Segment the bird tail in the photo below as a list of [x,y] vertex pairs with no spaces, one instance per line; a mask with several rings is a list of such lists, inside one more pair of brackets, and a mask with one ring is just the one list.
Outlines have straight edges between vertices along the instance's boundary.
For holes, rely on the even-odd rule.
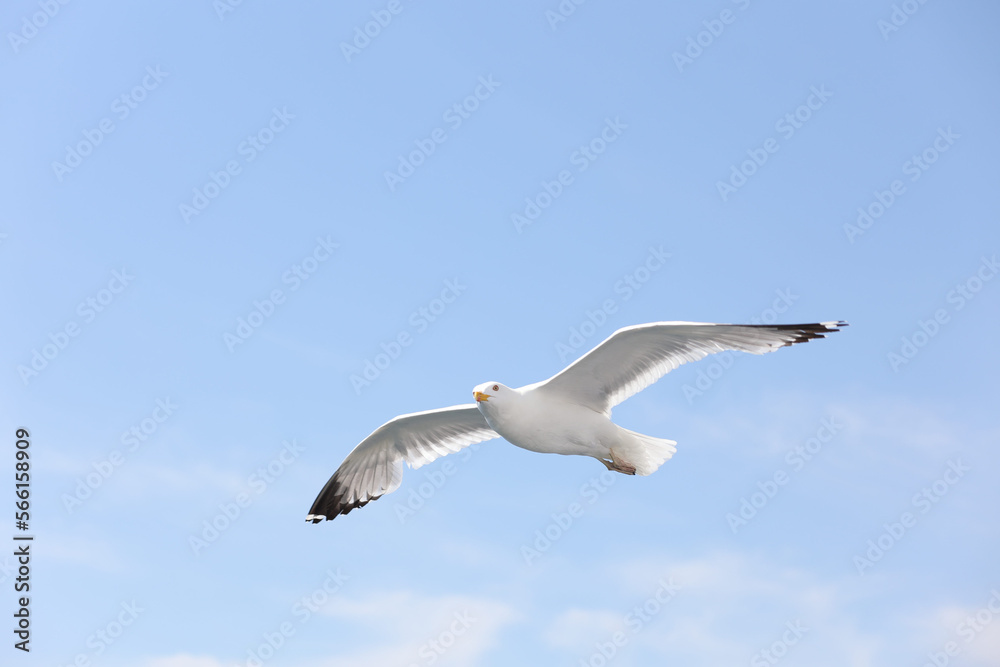
[[622,459],[635,467],[635,474],[644,476],[652,474],[667,460],[671,458],[676,451],[676,441],[657,438],[635,432],[620,427],[621,437],[618,444],[614,448],[616,454]]

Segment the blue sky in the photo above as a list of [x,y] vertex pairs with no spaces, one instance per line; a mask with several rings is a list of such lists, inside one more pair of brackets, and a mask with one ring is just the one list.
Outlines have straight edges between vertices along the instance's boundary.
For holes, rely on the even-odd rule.
[[[506,3],[485,7],[455,2],[134,4],[16,1],[3,4],[0,266],[5,329],[0,396],[5,470],[13,470],[17,427],[31,433],[31,653],[16,651],[8,628],[4,664],[168,667],[394,665],[921,665],[935,659],[972,667],[1000,663],[997,417],[998,87],[997,7],[985,2]],[[593,459],[536,455],[495,440],[405,474],[400,490],[331,523],[303,522],[314,496],[356,442],[397,414],[468,402],[472,386],[491,379],[515,386],[545,379],[621,326],[664,320],[795,323],[837,319],[852,325],[829,338],[761,357],[721,355],[683,367],[614,410],[622,427],[679,442],[676,456],[649,478],[611,476]],[[9,624],[16,607],[14,558],[0,557],[0,605]],[[0,535],[15,535],[12,477],[6,472]]]

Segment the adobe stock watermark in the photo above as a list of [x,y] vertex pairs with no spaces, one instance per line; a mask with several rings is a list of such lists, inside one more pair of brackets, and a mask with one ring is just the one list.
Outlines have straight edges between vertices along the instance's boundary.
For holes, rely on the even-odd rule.
[[78,653],[66,667],[88,667],[95,658],[99,658],[121,638],[127,629],[133,625],[145,609],[138,606],[136,600],[129,602],[120,602],[120,609],[112,619],[86,638],[86,647],[90,651]]
[[[525,197],[525,206],[521,211],[512,213],[510,219],[516,231],[520,234],[524,228],[532,224],[562,195],[566,188],[576,181],[571,169],[562,169],[551,181],[541,180],[541,189],[533,196]],[[621,121],[617,115],[614,120],[606,117],[604,126],[598,135],[585,144],[581,145],[571,153],[569,159],[570,165],[576,167],[577,174],[584,172],[602,155],[606,152],[609,145],[617,141],[629,126]]]
[[467,609],[461,612],[455,612],[447,627],[441,631],[434,637],[423,643],[418,650],[419,662],[412,662],[408,667],[419,667],[423,665],[429,666],[435,663],[456,644],[461,637],[476,623],[477,619],[473,617]]
[[629,632],[621,631],[614,632],[606,641],[598,641],[594,643],[595,649],[588,658],[579,660],[580,667],[606,667],[618,654],[620,650],[624,647],[650,623],[681,590],[681,586],[675,583],[672,577],[664,577],[657,582],[658,586],[654,593],[642,603],[633,607],[623,618],[623,623]]
[[960,311],[977,296],[984,286],[996,276],[1000,266],[994,253],[990,259],[983,255],[980,265],[970,277],[954,286],[946,295],[946,301],[950,308],[939,308],[927,319],[918,319],[917,328],[912,334],[903,336],[899,348],[888,353],[887,360],[892,370],[898,373],[901,367],[910,363],[951,320],[952,314]]
[[124,451],[117,449],[111,450],[106,458],[91,464],[93,471],[77,479],[73,493],[63,493],[61,499],[66,510],[70,514],[81,507],[128,459],[128,455],[137,451],[142,444],[146,443],[173,414],[179,407],[167,397],[155,401],[156,405],[149,415],[122,433],[120,440],[125,447]]
[[17,573],[18,568],[17,565],[10,555],[6,555],[0,563],[0,585],[4,584],[12,575]]
[[963,464],[960,458],[947,461],[948,466],[939,479],[924,487],[911,497],[911,505],[918,513],[905,511],[901,513],[898,522],[882,524],[883,532],[874,539],[868,540],[866,551],[861,555],[854,555],[853,562],[859,575],[863,575],[886,555],[917,523],[920,517],[926,514],[947,495],[951,488],[958,483],[971,468]]
[[546,10],[544,15],[547,22],[553,32],[556,30],[558,25],[567,21],[575,12],[578,7],[584,4],[587,0],[561,0],[553,11],[553,9]]
[[592,478],[583,484],[580,488],[577,499],[569,504],[565,512],[551,514],[552,521],[542,528],[535,531],[534,540],[527,544],[521,544],[520,552],[527,565],[532,565],[572,528],[581,517],[585,514],[587,507],[592,506],[615,482],[615,473],[604,471],[598,477]]
[[415,516],[438,491],[455,475],[459,468],[454,461],[459,459],[464,463],[481,447],[480,443],[475,443],[464,448],[459,452],[447,457],[442,463],[439,470],[424,471],[424,481],[411,489],[405,501],[395,501],[394,510],[399,521],[402,525]]
[[896,32],[906,24],[912,16],[914,16],[928,0],[903,0],[901,3],[892,5],[892,10],[887,20],[880,17],[875,26],[879,29],[884,41],[888,42],[890,34]]
[[[854,223],[844,223],[843,229],[849,243],[854,244],[857,237],[864,235],[895,203],[908,189],[902,179],[894,179],[885,190],[873,190],[873,199],[868,205],[857,208],[857,217]],[[930,145],[918,154],[913,155],[902,164],[902,171],[911,183],[918,181],[942,155],[950,149],[961,135],[954,133],[950,127],[937,129],[937,135]]]
[[[65,146],[65,154],[62,162],[55,160],[51,165],[58,182],[62,182],[67,175],[83,164],[84,160],[116,129],[115,121],[110,117],[103,117],[94,127],[82,130],[83,139],[74,144]],[[114,99],[110,105],[110,111],[119,122],[123,121],[146,100],[150,92],[158,88],[169,73],[161,71],[159,65],[146,67],[145,74],[137,85]]]
[[353,38],[350,43],[341,40],[339,47],[348,65],[358,55],[371,45],[373,39],[377,38],[405,8],[402,0],[389,0],[384,9],[379,9],[371,12],[372,20],[365,23],[361,26],[354,27]]
[[[293,604],[289,613],[301,626],[308,622],[313,616],[327,605],[334,595],[339,592],[350,577],[342,573],[340,568],[327,570],[325,579],[322,584]],[[273,631],[261,633],[261,641],[258,645],[247,650],[247,657],[243,664],[247,667],[261,667],[277,653],[296,633],[296,629],[291,620],[283,620]]]
[[238,7],[242,5],[244,0],[213,0],[212,7],[221,23],[224,21],[227,15],[233,13]]
[[413,344],[415,337],[425,332],[431,324],[440,318],[468,287],[455,278],[444,280],[444,287],[436,298],[431,299],[427,304],[421,306],[410,314],[407,321],[409,326],[401,330],[387,342],[380,343],[381,352],[376,353],[371,359],[366,358],[361,372],[352,374],[349,379],[356,395],[360,395],[363,389],[368,387],[399,358],[405,348]]
[[[735,364],[738,359],[747,353],[729,350],[710,355],[708,363],[698,364],[698,371],[694,384],[686,383],[682,386],[682,391],[689,405],[693,404],[695,398],[702,396]],[[749,319],[749,324],[775,324],[778,320],[778,316],[788,311],[800,297],[791,293],[790,288],[774,290],[776,296],[771,305]]]
[[773,474],[755,484],[758,490],[740,498],[740,506],[736,511],[727,513],[725,518],[733,534],[753,520],[758,514],[804,466],[822,451],[846,425],[837,421],[836,417],[830,416],[822,420],[814,435],[787,452],[784,460],[789,469],[779,468]]
[[[274,288],[261,300],[253,300],[253,307],[245,318],[237,317],[236,326],[233,332],[223,332],[223,341],[231,353],[244,343],[276,312],[277,308],[286,302],[286,293],[280,288]],[[281,276],[282,284],[291,286],[288,289],[290,293],[297,291],[303,283],[315,274],[321,266],[331,258],[340,245],[331,240],[331,234],[324,237],[317,237],[316,244],[310,253],[287,269]]]
[[663,246],[648,246],[647,255],[633,270],[626,273],[613,284],[613,293],[620,296],[620,303],[615,296],[604,299],[596,309],[585,311],[585,317],[577,325],[569,327],[569,335],[566,341],[556,341],[555,348],[561,362],[575,355],[603,326],[611,315],[617,313],[620,305],[627,302],[650,281],[653,276],[664,267],[671,254],[664,251]]
[[[448,131],[439,127],[431,131],[428,137],[414,141],[415,148],[406,155],[398,155],[398,164],[394,171],[384,171],[384,177],[390,192],[395,192],[396,188],[417,171],[436,150],[438,145],[442,144],[449,138]],[[451,131],[456,130],[480,108],[481,103],[489,99],[501,84],[493,79],[493,74],[484,77],[480,75],[477,85],[471,93],[445,110],[442,115],[443,121],[448,124]]]
[[[771,156],[779,151],[781,147],[779,140],[774,137],[768,137],[759,148],[751,148],[746,151],[748,158],[737,165],[731,165],[730,176],[726,181],[716,181],[716,188],[723,202],[728,201],[729,197],[745,185],[754,174],[767,163]],[[810,93],[803,103],[790,112],[786,113],[775,122],[774,127],[784,140],[790,139],[812,118],[814,113],[821,109],[834,94],[822,84],[818,87],[810,86]]]
[[[684,68],[691,65],[721,36],[728,26],[733,24],[739,15],[729,9],[723,9],[717,18],[701,21],[705,28],[692,37],[688,37],[684,52],[674,51],[672,55],[673,61],[679,72],[683,74]],[[738,5],[741,11],[745,11],[751,4],[751,0],[731,0],[734,4]]]
[[212,517],[203,521],[201,531],[197,534],[191,533],[188,538],[188,543],[195,556],[199,556],[240,518],[249,506],[285,473],[288,467],[294,463],[305,449],[293,439],[290,442],[286,440],[276,456],[269,460],[267,464],[259,467],[247,477],[246,483],[251,491],[238,493],[232,500],[218,505],[220,511]]
[[927,660],[922,667],[945,667],[951,663],[953,658],[961,654],[964,646],[971,644],[993,621],[1000,613],[1000,592],[995,587],[991,592],[991,596],[984,605],[975,614],[971,614],[956,625],[955,632],[963,641],[963,645],[953,640],[947,641],[940,651],[932,651],[927,653]]
[[48,334],[48,342],[43,344],[40,349],[32,348],[31,357],[27,365],[21,364],[15,367],[22,383],[26,386],[53,362],[68,346],[73,339],[79,335],[85,326],[90,324],[113,303],[117,300],[134,279],[134,275],[129,274],[125,267],[120,270],[113,270],[106,288],[101,289],[94,295],[86,298],[77,305],[76,313],[82,322],[71,318],[56,332]]
[[16,33],[11,31],[7,33],[8,40],[15,55],[49,23],[61,10],[63,6],[69,4],[70,0],[39,0],[38,4],[39,10],[22,17],[20,30]]
[[809,629],[803,626],[799,619],[785,622],[785,629],[780,638],[771,643],[769,647],[759,651],[752,656],[750,662],[751,667],[769,667],[775,665],[787,655],[791,647],[796,646]]
[[190,201],[179,204],[179,213],[185,224],[189,224],[193,217],[198,216],[208,208],[212,201],[219,197],[231,184],[234,178],[242,173],[244,166],[248,165],[267,149],[277,136],[286,130],[295,117],[284,106],[280,110],[274,106],[270,120],[256,132],[249,135],[237,145],[235,152],[243,159],[234,158],[226,162],[222,169],[208,172],[208,180],[201,186],[194,187]]

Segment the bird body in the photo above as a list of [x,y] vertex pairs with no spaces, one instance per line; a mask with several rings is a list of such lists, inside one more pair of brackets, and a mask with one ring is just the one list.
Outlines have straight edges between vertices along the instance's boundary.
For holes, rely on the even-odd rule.
[[511,444],[533,452],[591,456],[607,464],[616,458],[636,467],[629,474],[649,475],[673,453],[673,441],[663,441],[670,452],[653,465],[650,458],[642,454],[651,438],[634,433],[613,423],[609,417],[591,408],[568,400],[565,394],[548,390],[543,382],[512,390],[499,383],[484,383],[474,390],[474,395],[489,395],[488,399],[478,401],[478,407],[491,428]]
[[[565,402],[562,397],[537,390],[539,385],[531,385],[513,390],[499,383],[485,383],[473,391],[490,398],[477,401],[477,406],[492,429],[510,443],[527,450],[542,453],[580,453],[592,446],[591,417],[594,413],[583,406]],[[552,415],[558,415],[559,419],[552,419]]]
[[676,442],[630,431],[611,422],[611,408],[681,365],[727,349],[760,354],[821,337],[847,324],[841,321],[793,325],[739,325],[684,322],[662,322],[624,327],[559,373],[545,381],[514,389],[497,382],[482,383],[473,389],[474,403],[399,416],[381,426],[354,448],[320,492],[305,520],[315,522],[333,519],[400,487],[404,460],[413,469],[470,445],[500,436],[516,446],[533,452],[589,456],[599,460],[610,470],[630,475],[649,475],[676,452]]

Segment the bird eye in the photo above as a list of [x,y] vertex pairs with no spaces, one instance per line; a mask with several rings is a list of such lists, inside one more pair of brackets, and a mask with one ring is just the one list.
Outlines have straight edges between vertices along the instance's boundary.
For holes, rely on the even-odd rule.
[[492,388],[493,391],[497,391],[499,390],[499,386],[495,384]]

